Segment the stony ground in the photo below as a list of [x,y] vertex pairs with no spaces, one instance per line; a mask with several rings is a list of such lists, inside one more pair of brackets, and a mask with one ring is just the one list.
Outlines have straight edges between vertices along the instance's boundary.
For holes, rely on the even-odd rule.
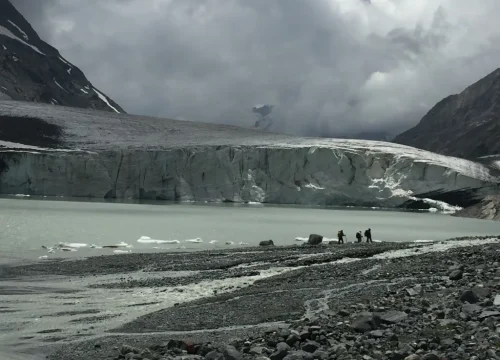
[[[108,335],[65,345],[48,357],[52,360],[117,359],[158,360],[163,359],[210,360],[269,359],[273,360],[318,359],[500,359],[500,239],[498,243],[427,253],[424,247],[412,248],[410,256],[383,259],[379,254],[409,246],[400,244],[369,244],[340,246],[332,245],[313,248],[299,247],[253,250],[232,253],[198,254],[199,261],[191,254],[169,258],[164,255],[140,255],[72,261],[67,267],[58,262],[44,265],[45,272],[79,276],[83,262],[90,261],[98,273],[111,265],[111,272],[133,271],[140,260],[149,259],[147,269],[203,269],[207,271],[179,278],[130,279],[125,275],[121,282],[102,284],[102,288],[158,287],[167,285],[188,284],[266,270],[269,266],[292,268],[282,274],[257,281],[251,286],[181,304],[146,315],[112,330]],[[10,277],[20,273],[29,274],[35,270],[33,266],[4,270]],[[359,261],[333,261],[347,258]]]

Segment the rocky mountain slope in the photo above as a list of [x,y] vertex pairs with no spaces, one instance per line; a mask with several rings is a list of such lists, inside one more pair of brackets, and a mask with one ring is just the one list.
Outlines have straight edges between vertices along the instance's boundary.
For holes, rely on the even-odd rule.
[[470,161],[436,154],[397,144],[373,141],[295,137],[228,126],[136,116],[40,104],[0,101],[0,139],[4,147],[0,152],[0,193],[77,197],[154,199],[184,201],[257,202],[291,204],[345,205],[397,207],[418,204],[419,208],[446,208],[443,202],[463,207],[474,204],[493,191],[498,191],[499,178],[492,168]]
[[418,125],[396,137],[394,142],[411,146],[447,155],[460,157],[474,160],[480,157],[489,155],[500,154],[500,100],[500,69],[497,69],[482,79],[467,88],[461,94],[448,96],[433,107],[422,119]]
[[500,221],[500,195],[495,196],[493,195],[486,197],[479,203],[459,211],[453,215],[457,216],[475,218],[483,219],[488,220],[495,220]]
[[36,32],[25,19],[8,0],[0,0],[0,100],[10,98],[16,100],[39,102],[82,108],[97,109],[107,111],[124,113],[123,109],[107,96],[93,86],[79,69],[61,56],[57,50],[40,39]]

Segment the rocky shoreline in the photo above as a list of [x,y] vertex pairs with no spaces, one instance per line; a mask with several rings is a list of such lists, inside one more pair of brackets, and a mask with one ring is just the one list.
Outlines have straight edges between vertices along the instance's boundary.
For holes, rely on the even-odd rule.
[[[94,273],[110,273],[123,274],[121,281],[104,282],[92,287],[104,291],[113,291],[144,288],[161,291],[166,287],[175,287],[179,290],[230,279],[251,278],[258,273],[262,277],[245,286],[235,282],[234,287],[143,315],[101,334],[95,334],[88,339],[62,345],[54,352],[55,343],[51,345],[50,360],[72,359],[77,360],[95,359],[154,360],[166,359],[209,360],[269,359],[273,360],[326,359],[498,359],[500,354],[500,239],[496,236],[475,239],[463,238],[435,244],[352,244],[309,247],[304,246],[236,251],[203,252],[198,254],[136,254],[124,256],[105,257],[5,268],[2,273],[11,277],[41,273],[74,278],[84,276],[82,268],[93,269]],[[158,275],[165,271],[193,271],[181,277],[154,276],[135,279],[132,275],[139,267]],[[262,275],[273,269],[277,273],[266,277]]]

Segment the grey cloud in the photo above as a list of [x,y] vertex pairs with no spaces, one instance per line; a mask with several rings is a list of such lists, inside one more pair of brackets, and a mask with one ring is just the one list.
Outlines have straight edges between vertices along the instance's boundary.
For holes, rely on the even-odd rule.
[[256,121],[251,108],[257,104],[274,104],[273,115],[280,131],[296,134],[331,136],[361,131],[400,131],[413,125],[440,99],[465,87],[496,68],[500,57],[499,29],[494,16],[500,9],[500,2],[493,0],[476,1],[474,8],[465,0],[423,0],[419,2],[404,0],[381,1],[301,0],[46,0],[14,0],[15,4],[46,41],[58,48],[65,57],[81,68],[91,81],[131,113],[249,126]]

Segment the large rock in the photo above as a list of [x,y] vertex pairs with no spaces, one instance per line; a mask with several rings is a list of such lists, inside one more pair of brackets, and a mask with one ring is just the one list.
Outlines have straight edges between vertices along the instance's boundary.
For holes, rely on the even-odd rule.
[[301,349],[306,352],[311,353],[313,353],[320,348],[320,344],[317,343],[317,342],[309,340],[306,341],[306,342],[301,345]]
[[466,314],[471,314],[478,313],[482,311],[482,308],[479,306],[475,304],[466,304],[462,306],[462,312]]
[[463,271],[459,270],[453,270],[449,275],[449,279],[455,281],[462,279],[463,275]]
[[494,305],[496,306],[500,306],[500,295],[496,295],[494,301]]
[[313,354],[311,354],[301,350],[302,351],[297,351],[289,353],[283,360],[312,360],[314,359]]
[[259,244],[259,246],[274,246],[274,244],[273,240],[264,240],[266,241],[261,241]]
[[484,311],[479,315],[479,319],[485,319],[489,317],[500,317],[500,312],[498,311]]
[[223,354],[219,353],[219,352],[214,350],[205,355],[204,359],[207,360],[224,360],[224,358]]
[[436,354],[430,353],[428,354],[426,354],[419,359],[421,360],[440,360],[440,359]]
[[381,320],[379,316],[374,314],[365,314],[361,316],[354,320],[351,326],[355,331],[364,333],[370,331],[375,330],[380,326]]
[[315,234],[310,234],[309,237],[307,244],[312,245],[317,245],[321,244],[323,240],[323,236]]
[[463,302],[467,302],[471,304],[475,304],[475,303],[479,302],[479,298],[476,293],[472,290],[466,290],[461,294],[460,299]]
[[233,346],[229,345],[227,346],[226,346],[223,352],[223,354],[224,360],[241,360],[242,358],[242,354]]
[[385,323],[391,324],[398,323],[407,319],[408,315],[407,313],[400,311],[392,310],[394,311],[389,311],[384,313],[380,315],[380,320]]
[[283,360],[288,354],[290,350],[291,349],[289,345],[283,342],[277,343],[276,350],[269,356],[270,360]]

